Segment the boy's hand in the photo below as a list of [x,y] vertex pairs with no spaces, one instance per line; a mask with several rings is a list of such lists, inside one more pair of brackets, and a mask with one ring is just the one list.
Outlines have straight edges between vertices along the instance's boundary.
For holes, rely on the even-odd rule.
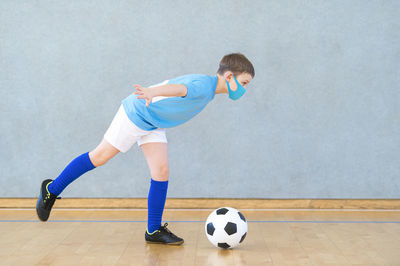
[[151,88],[146,88],[136,84],[134,86],[136,90],[134,93],[135,94],[140,96],[137,96],[137,99],[145,99],[146,101],[146,106],[149,106],[150,102],[151,102],[153,97]]

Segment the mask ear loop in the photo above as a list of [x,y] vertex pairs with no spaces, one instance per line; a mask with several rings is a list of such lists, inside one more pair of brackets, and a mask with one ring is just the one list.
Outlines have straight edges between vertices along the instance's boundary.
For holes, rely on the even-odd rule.
[[233,74],[234,79],[237,84],[237,88],[236,92],[239,88],[239,87],[243,88],[241,90],[243,91],[242,96],[246,91],[246,89],[239,83],[234,75]]
[[234,91],[231,90],[229,83],[226,79],[226,81],[228,88],[229,94],[229,98],[231,98],[233,100],[237,100],[243,96],[245,94],[246,90],[237,80],[235,76],[233,75],[235,81],[237,85],[237,89]]
[[239,83],[234,75],[233,74],[234,79],[238,86],[242,87],[246,92],[246,89]]

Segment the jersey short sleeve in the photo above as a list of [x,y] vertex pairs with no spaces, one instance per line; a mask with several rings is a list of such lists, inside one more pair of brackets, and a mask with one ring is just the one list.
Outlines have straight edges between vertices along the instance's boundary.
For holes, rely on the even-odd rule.
[[185,97],[189,99],[193,99],[206,97],[209,93],[209,91],[207,88],[208,85],[206,81],[202,79],[196,79],[188,82],[182,83],[186,86],[187,90],[187,94]]

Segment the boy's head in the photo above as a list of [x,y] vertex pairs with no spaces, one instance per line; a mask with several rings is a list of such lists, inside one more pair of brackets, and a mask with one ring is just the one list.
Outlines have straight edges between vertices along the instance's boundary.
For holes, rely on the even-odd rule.
[[[224,56],[221,60],[219,66],[217,73],[219,76],[226,80],[227,88],[227,92],[229,89],[229,94],[232,99],[238,99],[244,94],[246,86],[251,82],[255,75],[254,68],[252,64],[243,54],[239,53],[233,53]],[[244,87],[239,90],[235,92],[240,85]]]
[[254,68],[252,64],[243,54],[239,53],[233,53],[231,54],[225,55],[221,60],[219,66],[219,68],[217,72],[220,76],[224,76],[225,73],[229,71],[234,75],[237,77],[238,76],[244,73],[250,74],[251,78],[254,78],[255,74]]

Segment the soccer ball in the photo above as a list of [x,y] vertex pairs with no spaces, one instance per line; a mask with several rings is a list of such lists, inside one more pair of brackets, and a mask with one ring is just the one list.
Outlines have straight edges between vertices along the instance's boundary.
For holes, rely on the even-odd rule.
[[236,209],[229,207],[223,207],[213,211],[209,216],[205,224],[205,231],[208,239],[214,246],[225,249],[232,248],[237,246],[245,239],[247,232],[247,222],[244,216]]

